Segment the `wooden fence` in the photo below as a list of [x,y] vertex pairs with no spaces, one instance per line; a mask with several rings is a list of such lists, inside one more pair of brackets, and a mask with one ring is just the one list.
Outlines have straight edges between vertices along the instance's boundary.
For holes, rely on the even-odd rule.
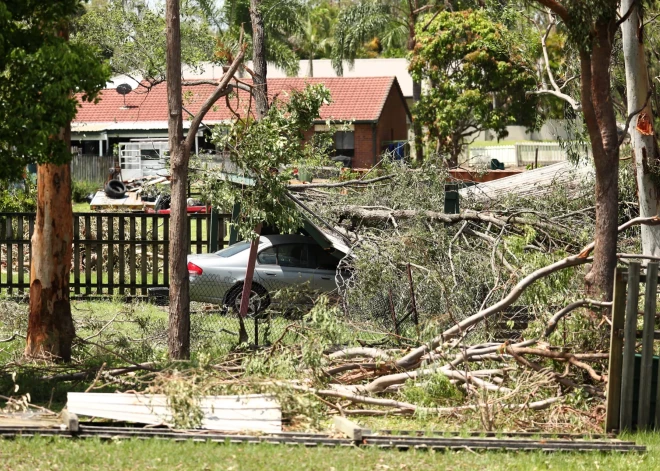
[[[147,295],[147,288],[169,286],[169,215],[138,213],[74,213],[73,230],[73,255],[70,284],[73,295]],[[29,292],[29,268],[32,257],[31,242],[35,221],[35,213],[0,213],[0,293],[19,294]],[[231,215],[220,214],[212,223],[210,214],[189,214],[188,219],[189,253],[204,253],[222,248],[227,245],[228,225]]]
[[[641,265],[637,262],[630,262],[628,269],[616,269],[612,314],[612,324],[610,344],[608,384],[607,388],[606,431],[660,428],[660,389],[658,385],[660,364],[654,354],[654,339],[659,338],[660,332],[655,330],[658,277],[658,263],[648,263],[645,274],[641,274]],[[639,312],[640,283],[646,283],[643,307],[643,313]],[[639,314],[643,314],[642,330],[638,330]],[[637,338],[642,338],[638,349]]]
[[74,154],[71,163],[72,181],[86,181],[96,183],[102,183],[106,181],[108,177],[110,169],[114,167],[116,158],[112,156],[107,156],[85,155]]

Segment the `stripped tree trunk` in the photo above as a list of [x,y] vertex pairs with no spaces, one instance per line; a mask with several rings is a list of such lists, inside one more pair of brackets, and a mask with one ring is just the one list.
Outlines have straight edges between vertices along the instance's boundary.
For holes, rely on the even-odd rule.
[[171,172],[170,238],[169,257],[170,288],[168,347],[170,359],[187,359],[190,355],[190,325],[189,280],[187,268],[187,224],[186,194],[188,174],[189,147],[184,143],[182,108],[181,53],[179,0],[167,0],[166,13],[167,35],[167,68],[168,126]]
[[253,33],[252,38],[254,77],[253,76],[254,94],[257,120],[263,118],[267,112],[269,106],[268,102],[267,85],[267,73],[266,50],[265,42],[266,42],[264,26],[261,8],[262,0],[250,0],[250,14]]
[[[72,344],[75,334],[69,299],[69,280],[72,252],[73,224],[70,165],[43,164],[38,166],[37,179],[37,208],[35,229],[32,238],[32,261],[30,271],[30,308],[25,355],[29,357],[56,359],[70,362]],[[68,148],[70,141],[70,127],[61,132],[60,138],[66,141]]]
[[[658,215],[660,208],[659,189],[654,180],[653,174],[660,175],[660,162],[657,145],[652,125],[653,115],[649,99],[650,85],[644,48],[642,18],[639,3],[635,0],[622,0],[620,9],[623,16],[632,8],[632,12],[621,27],[622,31],[627,91],[627,108],[629,114],[643,110],[632,118],[630,129],[631,146],[633,150],[641,218]],[[644,255],[660,257],[660,227],[641,226],[642,251]]]
[[610,62],[612,51],[612,40],[615,30],[615,19],[603,19],[596,22],[591,52],[582,51],[580,55],[581,69],[581,102],[591,143],[596,173],[596,216],[594,262],[590,271],[585,278],[588,292],[595,294],[604,300],[611,300],[616,259],[618,212],[619,140],[610,87]]

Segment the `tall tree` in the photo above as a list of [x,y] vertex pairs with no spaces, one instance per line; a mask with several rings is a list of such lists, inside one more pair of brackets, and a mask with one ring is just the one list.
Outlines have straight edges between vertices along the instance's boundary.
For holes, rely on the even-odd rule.
[[418,25],[417,44],[411,59],[410,68],[413,78],[417,81],[428,80],[431,85],[414,108],[414,120],[427,129],[429,135],[437,144],[437,153],[448,157],[449,166],[455,167],[466,145],[481,131],[492,130],[501,138],[507,136],[507,125],[517,124],[534,127],[536,119],[536,97],[526,98],[526,91],[536,85],[536,79],[528,64],[514,46],[512,38],[504,25],[494,22],[481,10],[454,12],[444,12]]
[[[303,17],[304,5],[302,0],[258,0],[260,21],[264,36],[268,38],[268,46],[265,50],[266,61],[285,70],[288,75],[297,75],[299,68],[299,60],[292,46],[291,38],[300,32]],[[254,6],[252,0],[224,0],[221,10],[222,16],[219,26],[222,30],[219,36],[219,42],[228,47],[235,47],[242,30],[244,28],[248,49],[252,48],[255,40],[253,14]],[[199,0],[207,4],[210,0]]]
[[[444,4],[439,6],[435,0],[410,0],[402,2],[395,0],[378,1],[374,0],[361,0],[350,4],[341,11],[335,32],[332,56],[333,65],[338,75],[343,75],[343,62],[348,60],[349,66],[353,63],[363,45],[377,35],[386,43],[394,47],[404,43],[406,48],[409,53],[413,51],[416,43],[417,25],[420,16],[427,12],[444,8]],[[413,119],[413,129],[415,141],[415,153],[417,159],[421,159],[423,155],[422,130],[421,125]],[[421,98],[421,80],[413,78],[413,101],[415,105]]]
[[266,115],[268,108],[267,77],[266,35],[264,27],[264,22],[262,12],[262,0],[250,0],[250,14],[252,29],[252,52],[254,72],[253,76],[253,80],[256,114],[257,119],[261,119]]
[[199,111],[192,119],[187,134],[183,133],[183,112],[182,101],[183,97],[181,61],[181,33],[179,0],[167,0],[166,9],[167,67],[168,131],[170,154],[171,176],[170,237],[169,257],[170,289],[168,348],[170,357],[174,359],[185,359],[190,357],[190,315],[189,276],[187,268],[187,253],[188,247],[186,195],[190,154],[199,127],[206,114],[219,99],[231,92],[230,82],[244,57],[245,47],[241,46],[235,58],[212,93],[202,105]]
[[[660,190],[657,176],[660,172],[660,157],[653,127],[654,121],[650,98],[651,90],[644,43],[643,9],[641,3],[636,0],[622,0],[620,9],[622,17],[628,17],[621,25],[626,81],[626,93],[628,113],[633,115],[630,125],[630,135],[636,171],[640,216],[647,217],[658,215],[660,211]],[[644,255],[660,256],[660,227],[644,225],[641,228],[642,250]]]
[[583,114],[590,140],[596,173],[596,216],[594,261],[585,279],[588,290],[606,300],[611,299],[616,262],[617,230],[618,218],[618,182],[620,142],[610,84],[610,67],[615,35],[620,25],[618,14],[619,0],[592,0],[581,2],[562,2],[555,0],[534,0],[540,5],[545,7],[563,22],[567,29],[568,39],[579,52],[580,64],[580,108]]
[[69,300],[69,277],[73,239],[70,165],[70,122],[76,114],[78,99],[92,101],[108,79],[108,72],[89,47],[68,43],[68,33],[70,20],[81,12],[81,0],[62,0],[53,3],[34,0],[16,1],[0,1],[0,118],[0,158],[4,164],[0,167],[0,178],[15,178],[20,176],[27,163],[38,163],[37,216],[32,242],[32,264],[30,270],[30,306],[26,350],[26,356],[70,360],[72,344],[75,334]]

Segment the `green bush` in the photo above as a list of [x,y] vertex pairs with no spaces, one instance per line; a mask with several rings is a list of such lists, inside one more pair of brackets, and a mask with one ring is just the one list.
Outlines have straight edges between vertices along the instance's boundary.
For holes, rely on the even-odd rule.
[[6,188],[0,186],[0,212],[32,212],[36,211],[36,185],[29,185],[26,187],[10,186]]
[[86,181],[72,181],[72,200],[77,203],[86,202],[86,199],[89,194],[93,194],[102,187],[99,183]]
[[449,380],[446,376],[439,372],[428,377],[428,380],[425,378],[407,381],[401,391],[401,393],[406,401],[421,406],[428,407],[432,407],[454,405],[463,399],[463,394]]

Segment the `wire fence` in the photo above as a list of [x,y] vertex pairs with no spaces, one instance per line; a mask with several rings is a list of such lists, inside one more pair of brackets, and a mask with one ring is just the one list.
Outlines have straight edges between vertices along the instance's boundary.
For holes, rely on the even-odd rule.
[[[225,344],[236,344],[240,336],[242,323],[249,344],[256,346],[267,346],[277,342],[284,343],[301,341],[300,327],[304,327],[321,297],[325,298],[323,303],[324,309],[330,309],[341,327],[340,338],[351,339],[360,338],[361,342],[382,345],[386,343],[399,345],[416,343],[420,337],[420,314],[416,309],[414,297],[404,297],[390,289],[359,303],[353,303],[341,294],[336,282],[342,280],[333,272],[322,270],[304,270],[297,268],[287,271],[287,267],[278,266],[277,271],[271,267],[267,269],[256,268],[246,315],[242,320],[239,315],[243,292],[243,285],[236,273],[227,272],[222,274],[205,273],[190,276],[190,288],[191,334],[194,348],[208,348],[219,342]],[[152,303],[167,304],[167,290],[152,294]]]

